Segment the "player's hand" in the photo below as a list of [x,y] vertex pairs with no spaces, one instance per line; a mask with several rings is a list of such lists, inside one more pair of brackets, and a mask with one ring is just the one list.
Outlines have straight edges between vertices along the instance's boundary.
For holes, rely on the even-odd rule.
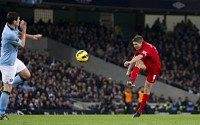
[[131,71],[127,71],[126,75],[130,77],[131,73]]
[[31,38],[35,40],[39,40],[37,39],[42,37],[42,34],[35,34],[37,35],[32,35]]
[[25,21],[23,19],[20,23],[20,30],[21,28],[22,32],[26,32],[26,27],[27,29],[26,25],[27,25]]
[[125,67],[131,64],[131,61],[126,61],[124,64]]

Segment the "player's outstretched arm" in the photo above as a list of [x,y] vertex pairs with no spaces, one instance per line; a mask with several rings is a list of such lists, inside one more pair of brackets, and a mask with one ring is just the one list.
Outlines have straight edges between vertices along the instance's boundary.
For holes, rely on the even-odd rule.
[[[32,34],[26,34],[26,37],[32,39],[37,40],[42,37],[42,34],[30,35]],[[20,37],[22,33],[23,32],[19,32]]]
[[34,35],[26,34],[26,38],[27,37],[31,39],[37,40],[42,37],[42,34],[38,34]]

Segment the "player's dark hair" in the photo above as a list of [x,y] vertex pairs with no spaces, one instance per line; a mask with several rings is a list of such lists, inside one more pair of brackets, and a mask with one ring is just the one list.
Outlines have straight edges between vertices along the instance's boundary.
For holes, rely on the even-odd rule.
[[136,42],[140,43],[143,42],[143,37],[140,35],[136,35],[132,40],[132,42]]
[[20,15],[16,12],[8,12],[7,15],[7,20],[6,18],[7,22],[7,23],[12,24],[14,20],[17,20],[19,16]]

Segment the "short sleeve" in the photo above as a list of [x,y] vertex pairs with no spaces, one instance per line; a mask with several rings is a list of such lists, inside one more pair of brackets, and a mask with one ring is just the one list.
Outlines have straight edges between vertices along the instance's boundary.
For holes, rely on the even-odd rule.
[[145,48],[145,50],[144,48],[140,54],[141,55],[144,57],[145,57],[150,53],[150,49],[149,48]]

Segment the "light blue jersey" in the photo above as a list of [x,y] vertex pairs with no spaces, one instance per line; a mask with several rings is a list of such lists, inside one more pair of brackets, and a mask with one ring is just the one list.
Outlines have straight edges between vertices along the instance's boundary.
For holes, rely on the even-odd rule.
[[0,66],[1,65],[8,66],[13,66],[17,57],[18,49],[18,48],[21,44],[22,41],[21,40],[19,37],[19,31],[17,26],[16,29],[12,29],[6,24],[2,33],[1,50]]

